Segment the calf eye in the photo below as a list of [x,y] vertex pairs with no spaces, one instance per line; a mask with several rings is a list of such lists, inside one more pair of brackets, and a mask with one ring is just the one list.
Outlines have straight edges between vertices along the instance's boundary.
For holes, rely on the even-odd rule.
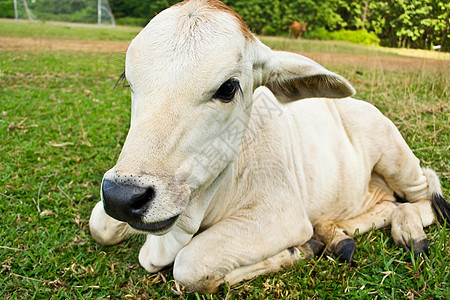
[[224,83],[217,91],[214,95],[213,98],[219,99],[223,102],[227,103],[234,99],[236,92],[240,89],[239,82],[237,79],[230,79]]

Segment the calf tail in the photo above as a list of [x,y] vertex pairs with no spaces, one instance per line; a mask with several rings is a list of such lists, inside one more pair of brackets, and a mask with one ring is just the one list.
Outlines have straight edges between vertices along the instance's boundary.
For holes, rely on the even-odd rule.
[[442,226],[446,220],[448,225],[450,222],[450,206],[443,197],[440,182],[438,177],[434,171],[430,169],[423,169],[424,174],[427,178],[429,187],[428,191],[434,213],[437,220]]

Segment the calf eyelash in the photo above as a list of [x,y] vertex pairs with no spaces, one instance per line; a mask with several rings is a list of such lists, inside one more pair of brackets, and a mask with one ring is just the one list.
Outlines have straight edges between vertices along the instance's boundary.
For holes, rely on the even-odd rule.
[[131,87],[128,82],[126,78],[125,72],[124,70],[118,79],[114,87],[114,90],[117,90],[119,88],[129,88]]

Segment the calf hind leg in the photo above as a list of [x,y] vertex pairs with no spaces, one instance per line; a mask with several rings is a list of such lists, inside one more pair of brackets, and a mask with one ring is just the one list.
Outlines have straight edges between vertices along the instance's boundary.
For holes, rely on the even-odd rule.
[[381,176],[395,193],[406,200],[408,203],[400,205],[393,214],[392,219],[392,235],[396,243],[400,246],[408,250],[412,248],[415,253],[427,250],[426,236],[422,228],[432,224],[434,220],[433,209],[436,214],[439,221],[450,218],[450,207],[443,199],[439,179],[435,172],[429,169],[421,169],[420,163],[401,136],[399,132],[392,122],[388,122],[383,126],[379,127],[384,129],[384,135],[378,135],[384,137],[380,144],[384,144],[380,158],[374,167],[374,171]]
[[377,204],[365,213],[357,217],[351,219],[340,221],[328,221],[317,224],[314,228],[314,234],[315,238],[327,244],[327,253],[332,253],[338,257],[343,261],[347,262],[351,262],[356,246],[352,237],[357,231],[360,235],[367,232],[374,227],[376,229],[388,226],[391,222],[391,216],[396,207],[395,203],[391,201],[381,201],[381,203]]
[[393,214],[392,219],[392,235],[396,244],[409,251],[412,250],[415,254],[427,251],[428,244],[426,235],[423,228],[433,224],[436,218],[441,224],[446,220],[450,220],[450,207],[447,202],[443,199],[439,179],[435,172],[429,169],[422,169],[424,177],[426,178],[427,184],[425,199],[400,205]]
[[435,172],[429,169],[423,169],[419,167],[418,160],[414,157],[409,149],[405,149],[404,153],[397,154],[397,159],[403,162],[409,162],[402,164],[403,169],[388,168],[384,168],[384,176],[389,185],[393,187],[396,192],[404,196],[408,203],[401,204],[393,213],[392,218],[392,229],[391,233],[396,244],[408,251],[412,251],[417,254],[427,251],[428,246],[427,237],[423,228],[433,224],[435,220],[434,211],[438,221],[442,223],[446,220],[450,220],[450,206],[443,200],[439,179]]
[[393,213],[392,218],[392,225],[391,234],[396,244],[408,251],[412,251],[417,254],[419,253],[426,252],[428,247],[427,236],[422,228],[431,225],[434,221],[434,216],[430,201],[426,200],[422,200],[415,203],[405,203],[398,206]]

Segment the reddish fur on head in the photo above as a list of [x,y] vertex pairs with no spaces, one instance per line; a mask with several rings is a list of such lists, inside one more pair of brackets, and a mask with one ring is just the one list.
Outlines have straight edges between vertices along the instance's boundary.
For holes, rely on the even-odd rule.
[[235,17],[239,24],[242,32],[246,39],[250,40],[254,40],[255,38],[253,34],[245,22],[240,15],[228,6],[222,2],[217,0],[183,0],[185,1],[179,3],[173,6],[180,6],[184,5],[189,2],[194,1],[196,1],[200,3],[205,3],[203,4],[207,5],[213,9],[228,13]]

